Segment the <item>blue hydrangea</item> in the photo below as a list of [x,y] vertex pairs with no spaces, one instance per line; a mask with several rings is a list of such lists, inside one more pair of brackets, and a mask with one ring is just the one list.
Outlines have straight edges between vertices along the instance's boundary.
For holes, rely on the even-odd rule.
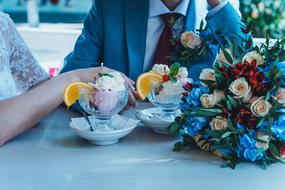
[[198,134],[199,134],[200,130],[207,125],[208,121],[207,118],[203,117],[188,117],[183,127],[184,127],[189,135],[194,136]]
[[[285,116],[283,115],[275,119],[274,123],[273,121],[272,130],[272,134],[277,138],[282,141],[285,141]],[[284,114],[285,114],[285,113],[285,109],[281,109],[280,111],[284,112]]]
[[186,102],[181,102],[180,105],[180,109],[183,111],[187,110],[191,107],[197,107],[201,106],[201,102],[200,99],[201,95],[208,92],[208,89],[207,89],[203,87],[198,87],[200,88],[193,88],[191,92],[189,92],[188,96],[186,98]]
[[237,123],[236,126],[237,131],[240,132],[244,131],[246,128],[245,126],[240,123]]
[[285,62],[283,62],[275,64],[278,66],[282,73],[282,78],[284,83],[285,81]]
[[[273,123],[271,128],[273,136],[277,138],[278,140],[285,141],[285,109],[283,108],[284,109],[280,109],[279,112],[284,112],[284,115],[282,115],[276,118],[275,119]],[[268,123],[267,119],[266,121],[263,122],[263,123],[259,128],[260,131],[265,132],[267,131]]]
[[[256,147],[256,141],[247,134],[246,134],[240,137],[240,144],[237,150],[238,157],[241,159],[243,159],[254,162],[255,161],[261,160],[264,156],[264,151],[262,151]],[[252,131],[249,133],[253,133]]]

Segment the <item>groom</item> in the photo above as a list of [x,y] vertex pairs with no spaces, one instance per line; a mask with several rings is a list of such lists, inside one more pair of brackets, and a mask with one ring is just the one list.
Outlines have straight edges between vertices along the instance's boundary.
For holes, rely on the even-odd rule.
[[[216,35],[218,31],[229,37],[236,36],[245,36],[241,30],[242,24],[241,19],[238,14],[227,0],[94,0],[94,4],[85,22],[83,31],[77,41],[73,52],[68,55],[65,60],[65,64],[61,72],[65,72],[79,68],[96,67],[104,63],[104,66],[121,72],[134,80],[143,72],[149,70],[155,62],[155,60],[163,60],[171,52],[163,51],[163,47],[169,43],[171,37],[163,35],[170,28],[166,24],[171,17],[183,18],[183,23],[180,27],[185,31],[195,31],[198,27],[202,19],[206,18],[208,30],[217,45],[220,39]],[[212,66],[218,52],[217,47],[213,44],[211,59],[193,64],[188,68],[190,78],[197,79],[200,72],[203,68]],[[237,43],[242,43],[240,39],[235,39]]]

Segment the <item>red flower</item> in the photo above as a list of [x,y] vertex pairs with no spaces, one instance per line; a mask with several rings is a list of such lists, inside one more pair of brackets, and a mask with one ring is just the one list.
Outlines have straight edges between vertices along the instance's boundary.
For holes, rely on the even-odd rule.
[[223,108],[223,116],[224,118],[228,118],[230,114],[229,110],[225,108]]
[[187,83],[183,85],[184,90],[189,91],[187,92],[191,92],[194,87],[195,89],[195,85],[194,85],[190,83]]
[[182,93],[183,97],[187,97],[189,93],[188,92],[184,92]]
[[285,145],[284,144],[280,147],[279,151],[281,155],[281,156],[285,155]]
[[252,112],[250,112],[244,108],[240,108],[242,109],[239,109],[236,115],[238,116],[232,120],[234,121],[232,122],[237,122],[242,124],[246,126],[248,126],[248,128],[253,129],[256,127],[256,118],[250,113]]

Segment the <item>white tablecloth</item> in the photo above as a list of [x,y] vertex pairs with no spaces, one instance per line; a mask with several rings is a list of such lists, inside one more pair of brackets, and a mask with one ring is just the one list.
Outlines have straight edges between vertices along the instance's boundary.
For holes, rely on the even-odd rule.
[[[122,140],[117,144],[109,146],[94,146],[79,138],[69,129],[68,124],[71,117],[79,116],[74,113],[66,111],[65,107],[60,107],[34,128],[6,145],[0,148],[0,190],[78,190],[88,189],[109,190],[113,189],[124,190],[177,190],[185,189],[198,190],[280,190],[285,189],[285,165],[280,164],[272,165],[266,172],[254,164],[241,164],[234,170],[221,168],[222,161],[207,153],[197,150],[189,150],[179,153],[171,151],[176,139],[169,137],[155,134],[148,128],[140,126],[130,135]],[[134,110],[130,110],[124,115],[134,117]],[[150,106],[147,104],[141,104],[140,109]]]

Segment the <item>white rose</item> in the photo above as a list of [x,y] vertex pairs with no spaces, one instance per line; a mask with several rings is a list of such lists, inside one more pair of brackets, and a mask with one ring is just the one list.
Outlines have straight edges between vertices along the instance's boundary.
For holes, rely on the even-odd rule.
[[182,33],[181,38],[181,42],[184,47],[187,48],[187,47],[193,49],[199,46],[202,42],[199,36],[200,35],[198,35],[191,31],[192,32],[186,32]]
[[267,115],[272,106],[269,102],[265,100],[265,97],[260,97],[258,98],[253,98],[252,102],[254,102],[251,105],[250,109],[251,109],[252,114],[258,117],[263,117]]
[[257,136],[257,138],[263,141],[267,142],[268,143],[256,142],[256,147],[258,148],[262,148],[263,150],[267,150],[269,147],[269,143],[270,137],[264,133],[258,133]]
[[182,78],[187,78],[188,76],[188,71],[186,67],[183,67],[179,68],[179,70],[177,76],[177,77]]
[[[200,74],[199,79],[202,80],[212,81],[215,83],[212,85],[216,85],[217,80],[216,79],[215,74],[214,76],[215,71],[212,69],[203,69],[201,73]],[[208,85],[202,82],[200,83],[205,87],[209,86]]]
[[244,57],[242,61],[242,63],[245,63],[246,60],[249,64],[254,63],[252,62],[256,60],[257,64],[258,65],[263,65],[264,63],[264,57],[259,54],[255,52],[251,52],[247,53]]
[[211,128],[213,131],[217,131],[226,130],[228,127],[228,123],[227,119],[224,118],[220,116],[216,116],[218,117],[213,118],[211,122],[210,123]]
[[167,76],[168,75],[170,74],[170,70],[168,66],[163,64],[155,64],[150,72],[152,72],[160,74],[161,76],[165,75],[165,71]]
[[235,96],[233,97],[237,99],[242,98],[243,103],[247,103],[251,100],[252,96],[252,92],[251,88],[245,78],[239,78],[232,82],[229,88],[229,89]]
[[279,89],[276,94],[275,97],[277,100],[278,98],[278,102],[282,104],[285,104],[285,89],[283,88],[279,88]]
[[215,90],[213,94],[203,94],[200,98],[201,103],[203,107],[208,109],[211,108],[212,108],[221,101],[224,94],[224,92],[219,90]]

